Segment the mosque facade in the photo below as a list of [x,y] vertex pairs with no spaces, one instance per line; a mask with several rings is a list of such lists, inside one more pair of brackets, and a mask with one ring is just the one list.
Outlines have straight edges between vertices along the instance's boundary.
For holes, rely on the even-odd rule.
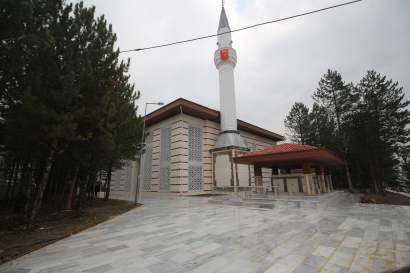
[[[218,47],[214,54],[215,66],[219,73],[220,111],[213,110],[202,105],[180,98],[162,107],[146,116],[146,130],[148,134],[145,140],[146,145],[140,168],[140,192],[192,194],[208,193],[212,191],[212,186],[249,186],[254,185],[254,173],[253,166],[235,164],[233,158],[269,147],[283,140],[283,136],[237,119],[236,112],[234,72],[237,61],[237,54],[232,45],[231,31],[224,7],[222,8],[218,30]],[[134,200],[138,176],[139,161],[128,163],[126,167],[113,173],[111,181],[110,197],[123,199]],[[270,183],[271,169],[262,169],[262,176],[268,178],[261,183]]]

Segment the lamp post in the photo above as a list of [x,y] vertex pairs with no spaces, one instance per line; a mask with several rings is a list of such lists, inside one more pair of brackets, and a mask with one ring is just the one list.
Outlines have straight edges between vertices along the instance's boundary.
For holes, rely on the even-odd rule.
[[164,105],[164,103],[163,102],[160,102],[156,103],[146,103],[145,110],[144,120],[143,127],[142,136],[140,146],[140,161],[138,167],[138,172],[136,188],[135,199],[135,204],[138,204],[139,188],[141,177],[141,173],[140,175],[141,170],[142,156],[142,152],[145,145],[144,141],[145,139],[145,131],[146,117],[147,105],[150,104],[160,105]]

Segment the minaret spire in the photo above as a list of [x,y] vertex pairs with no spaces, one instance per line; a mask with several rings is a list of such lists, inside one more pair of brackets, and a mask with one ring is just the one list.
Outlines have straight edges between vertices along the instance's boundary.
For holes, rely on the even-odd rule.
[[232,48],[232,39],[229,25],[224,6],[224,1],[222,1],[222,7],[218,30],[218,48],[215,53],[214,56],[215,65],[219,72],[220,105],[220,110],[221,132],[212,150],[237,149],[244,150],[248,150],[237,129],[236,105],[235,98],[234,67],[235,68],[237,60],[237,55],[235,49]]
[[229,22],[228,21],[224,7],[222,5],[222,8],[220,18],[218,30],[224,27],[226,27],[230,30]]

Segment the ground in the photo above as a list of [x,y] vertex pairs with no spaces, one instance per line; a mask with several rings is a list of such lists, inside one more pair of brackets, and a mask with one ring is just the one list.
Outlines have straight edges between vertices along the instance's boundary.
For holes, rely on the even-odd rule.
[[[133,210],[93,228],[50,245],[2,266],[0,271],[13,272],[32,269],[37,272],[77,271],[90,272],[134,272],[140,270],[147,272],[164,272],[164,269],[176,272],[237,272],[240,268],[245,272],[314,272],[320,270],[324,272],[380,272],[410,263],[410,221],[410,208],[406,207],[376,204],[356,204],[360,195],[334,193],[342,196],[333,204],[324,204],[317,210],[286,208],[268,210],[264,209],[213,205],[208,204],[208,198],[188,197],[142,197],[144,206],[137,210]],[[14,239],[5,240],[9,234],[16,234],[14,238],[40,236],[39,239],[46,240],[45,236],[53,228],[39,223],[39,227],[35,232],[27,233],[23,230],[11,230],[0,234],[0,248],[8,246]],[[118,206],[125,211],[122,204],[128,204],[130,210],[134,203],[112,200],[98,211],[87,210],[81,220],[87,215],[91,226],[93,216],[96,221],[103,215],[112,215],[110,206]],[[55,225],[76,227],[76,218],[65,217],[66,221]],[[44,208],[44,223],[52,222]],[[57,239],[70,234],[67,229],[65,234],[56,232]],[[393,199],[398,196],[388,194],[387,201]],[[0,224],[4,224],[5,215],[1,214]],[[19,242],[28,245],[28,240],[24,239]],[[49,242],[53,242],[54,238],[48,238]]]
[[0,257],[8,257],[14,260],[19,257],[66,237],[73,235],[98,224],[130,210],[136,207],[133,201],[115,200],[102,201],[104,199],[96,198],[92,207],[86,207],[80,216],[76,217],[73,211],[59,212],[59,210],[49,205],[42,205],[39,215],[37,219],[36,228],[32,231],[27,230],[24,225],[19,225],[17,220],[19,215],[13,213],[13,208],[6,205],[0,205],[0,252],[4,251]]

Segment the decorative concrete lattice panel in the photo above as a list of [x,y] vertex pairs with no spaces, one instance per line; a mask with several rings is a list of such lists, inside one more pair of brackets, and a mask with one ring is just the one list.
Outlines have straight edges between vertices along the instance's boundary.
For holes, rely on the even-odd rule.
[[159,177],[158,192],[170,192],[170,174],[171,166],[170,168],[171,158],[171,134],[172,130],[171,125],[169,125],[162,128],[161,127],[160,146],[160,156]]
[[125,176],[124,191],[130,192],[131,190],[131,185],[132,173],[133,169],[132,162],[129,162],[126,167],[125,170]]
[[170,166],[162,166],[160,167],[159,176],[159,184],[158,191],[161,192],[170,192]]
[[188,130],[188,191],[204,191],[203,173],[203,129],[201,126],[189,125]]
[[189,139],[188,142],[188,160],[191,161],[202,162],[203,156],[203,134],[202,127],[191,125],[189,125],[188,134]]
[[153,143],[153,134],[151,133],[150,132],[146,139],[146,146],[145,151],[143,156],[144,158],[143,163],[142,178],[142,191],[145,191],[150,192],[151,190],[152,167]]
[[172,132],[171,126],[167,126],[162,128],[161,127],[160,147],[160,162],[170,162],[171,160],[171,130]]
[[190,165],[188,168],[188,177],[189,191],[202,191],[204,190],[203,175],[203,170],[202,165],[194,166],[195,165]]
[[121,176],[121,170],[117,170],[115,173],[114,182],[114,190],[120,190]]
[[148,146],[148,145],[153,143],[153,134],[150,132],[148,132],[148,134],[146,138],[145,137],[145,142],[147,146]]

